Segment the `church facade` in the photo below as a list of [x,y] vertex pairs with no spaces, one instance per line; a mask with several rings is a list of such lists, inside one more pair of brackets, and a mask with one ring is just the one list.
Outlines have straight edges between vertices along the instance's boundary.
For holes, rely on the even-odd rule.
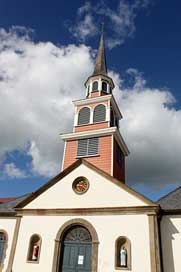
[[158,203],[153,202],[126,185],[125,178],[125,161],[130,152],[119,130],[119,125],[122,115],[112,93],[114,86],[113,80],[108,76],[104,46],[104,38],[102,33],[93,74],[85,81],[86,98],[73,102],[75,107],[74,124],[72,133],[61,134],[61,138],[65,141],[62,168],[62,172],[36,191],[28,195],[5,202],[0,204],[0,272],[36,272],[112,272],[121,271],[144,272],[180,272],[181,266],[180,250],[181,246],[181,188],[161,199]]

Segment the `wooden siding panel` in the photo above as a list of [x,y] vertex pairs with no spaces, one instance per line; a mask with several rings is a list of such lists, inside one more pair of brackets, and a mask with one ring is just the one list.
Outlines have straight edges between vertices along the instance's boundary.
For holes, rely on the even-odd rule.
[[[111,167],[112,147],[112,136],[104,136],[99,138],[99,156],[85,158],[87,161],[91,163],[97,167],[110,174],[111,174]],[[67,141],[66,147],[65,154],[63,169],[67,168],[69,166],[77,160],[77,140],[72,140],[74,141]]]

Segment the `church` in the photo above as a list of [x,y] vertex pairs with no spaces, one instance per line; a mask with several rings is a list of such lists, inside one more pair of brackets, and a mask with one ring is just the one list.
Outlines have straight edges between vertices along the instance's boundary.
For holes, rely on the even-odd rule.
[[73,102],[75,109],[73,132],[59,135],[64,142],[64,152],[61,172],[36,191],[22,197],[11,199],[0,199],[0,272],[114,272],[118,271],[145,272],[181,272],[181,259],[180,255],[181,243],[181,187],[162,198],[158,202],[154,202],[132,189],[126,184],[125,173],[126,158],[129,154],[129,150],[119,130],[119,123],[122,119],[122,115],[113,94],[114,83],[107,71],[103,32],[102,34],[93,72],[85,82],[85,98]]

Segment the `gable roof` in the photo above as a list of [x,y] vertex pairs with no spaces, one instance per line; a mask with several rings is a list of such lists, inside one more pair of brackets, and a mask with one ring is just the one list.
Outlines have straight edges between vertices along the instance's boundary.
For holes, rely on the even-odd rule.
[[14,198],[6,198],[6,200],[9,200],[5,202],[0,204],[0,215],[12,215],[12,216],[16,214],[16,212],[14,208],[20,203],[24,200],[30,195],[28,194],[18,197]]
[[79,159],[67,168],[41,187],[36,191],[32,193],[25,199],[22,202],[18,203],[16,207],[14,208],[22,208],[32,201],[40,195],[58,182],[63,178],[66,176],[80,165],[83,164],[85,165],[94,171],[106,178],[132,195],[143,201],[149,205],[150,206],[159,206],[159,205],[142,195],[131,188],[125,184],[120,181],[116,179],[110,175],[84,159]]
[[180,210],[181,212],[181,187],[179,187],[177,188],[171,192],[159,199],[157,202],[159,204],[163,210],[167,210],[169,211],[173,210],[177,211]]

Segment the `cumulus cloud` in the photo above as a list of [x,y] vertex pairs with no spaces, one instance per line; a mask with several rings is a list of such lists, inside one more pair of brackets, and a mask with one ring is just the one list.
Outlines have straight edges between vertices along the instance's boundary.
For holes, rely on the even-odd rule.
[[24,171],[16,167],[17,166],[13,163],[8,163],[4,165],[3,177],[6,178],[17,178],[21,179],[22,178],[26,178],[27,176]]
[[[59,132],[72,131],[73,119],[73,110],[72,100],[85,97],[85,90],[83,84],[86,79],[93,71],[92,53],[89,47],[71,45],[59,47],[49,42],[34,43],[27,34],[19,36],[15,30],[11,31],[0,30],[0,39],[4,44],[0,51],[0,107],[1,111],[0,124],[1,131],[0,144],[0,158],[5,158],[7,153],[18,149],[23,150],[31,159],[30,168],[28,174],[50,176],[57,174],[60,170],[63,150],[63,145],[58,136]],[[114,71],[110,72],[116,86],[114,93],[124,117],[120,124],[120,129],[131,152],[127,160],[127,181],[133,184],[137,183],[155,187],[180,182],[181,176],[180,166],[181,160],[181,110],[174,109],[175,99],[169,91],[150,88],[143,76],[137,70],[130,68],[127,72],[134,82],[131,86],[126,87],[124,78]],[[19,172],[15,160],[8,166],[3,164],[3,159],[1,159],[1,167],[7,173]]]
[[78,46],[70,45],[66,47],[58,47],[50,42],[44,43],[34,43],[25,30],[25,35],[20,35],[14,28],[9,31],[2,29],[0,31],[0,38],[2,47],[0,49],[0,107],[1,111],[0,124],[1,131],[0,144],[0,157],[5,158],[4,153],[18,149],[27,149],[28,155],[32,156],[32,171],[39,174],[49,176],[54,174],[61,168],[62,144],[59,138],[59,133],[66,131],[71,130],[73,112],[73,108],[71,101],[84,95],[84,90],[83,83],[92,70],[92,62],[89,48],[82,45]]
[[140,10],[149,8],[148,7],[151,1],[147,0],[136,0],[132,2],[125,0],[120,0],[118,4],[117,9],[111,9],[103,0],[96,5],[88,1],[82,6],[78,9],[76,21],[73,26],[69,26],[70,32],[80,41],[84,41],[88,38],[94,36],[98,33],[97,28],[97,19],[95,18],[100,18],[100,16],[104,15],[106,23],[106,29],[110,30],[107,39],[107,44],[110,49],[117,46],[123,44],[126,39],[133,36],[136,30],[135,20]]

